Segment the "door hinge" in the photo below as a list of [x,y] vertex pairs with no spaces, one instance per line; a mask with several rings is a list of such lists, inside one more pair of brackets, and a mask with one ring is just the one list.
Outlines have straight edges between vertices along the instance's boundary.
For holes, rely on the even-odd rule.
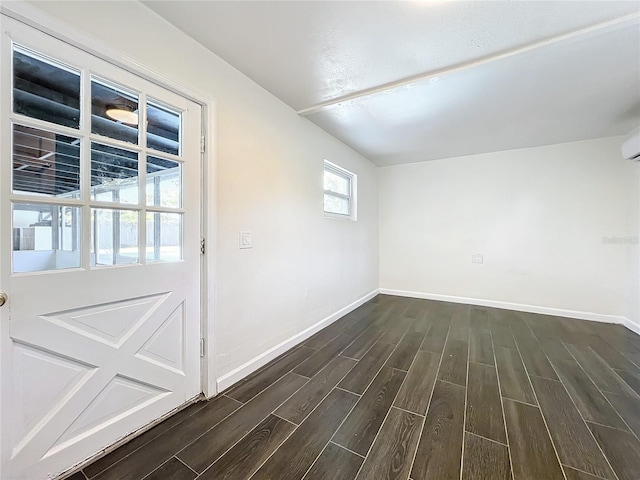
[[203,238],[201,238],[200,245],[201,254],[204,255],[205,253],[205,239]]
[[201,135],[200,149],[200,153],[205,153],[206,141],[204,134],[202,137]]
[[205,356],[205,340],[206,339],[202,338],[200,340],[200,356],[201,358]]

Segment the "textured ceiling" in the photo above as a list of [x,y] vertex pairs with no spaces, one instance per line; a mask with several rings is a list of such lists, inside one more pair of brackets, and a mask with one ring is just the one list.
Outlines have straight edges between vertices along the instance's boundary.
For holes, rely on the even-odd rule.
[[627,133],[640,123],[640,1],[540,2],[475,1],[471,2],[263,2],[152,1],[143,3],[307,117],[381,166]]

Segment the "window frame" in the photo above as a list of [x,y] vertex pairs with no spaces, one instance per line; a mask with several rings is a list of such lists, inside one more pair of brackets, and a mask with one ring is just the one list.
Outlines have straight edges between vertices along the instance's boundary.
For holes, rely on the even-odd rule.
[[[325,159],[323,163],[323,206],[324,216],[330,218],[335,218],[348,219],[353,221],[357,221],[357,174],[343,168],[336,164]],[[349,194],[347,195],[329,190],[324,189],[324,176],[327,172],[348,180],[349,184]],[[324,199],[326,195],[333,197],[347,200],[349,204],[349,213],[345,214],[336,212],[327,211],[324,207]]]

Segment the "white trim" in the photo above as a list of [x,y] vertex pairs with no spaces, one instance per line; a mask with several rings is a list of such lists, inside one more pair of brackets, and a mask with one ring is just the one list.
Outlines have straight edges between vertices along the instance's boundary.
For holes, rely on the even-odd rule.
[[216,181],[217,159],[216,155],[217,105],[216,99],[207,93],[163,76],[121,51],[114,49],[93,37],[82,32],[25,1],[20,0],[9,3],[0,3],[0,13],[86,52],[96,57],[201,105],[203,113],[202,126],[207,143],[204,155],[204,162],[206,169],[203,180],[207,182],[207,194],[203,201],[202,208],[207,214],[203,216],[204,224],[202,232],[207,240],[208,248],[204,262],[206,273],[202,286],[207,308],[203,315],[203,334],[206,341],[205,356],[201,365],[201,389],[207,398],[216,395],[215,314],[215,299],[217,272],[217,249],[215,248],[217,212],[216,200],[217,194]]
[[209,107],[203,113],[203,127],[206,138],[205,152],[203,154],[203,180],[204,184],[203,211],[203,229],[205,241],[203,299],[206,304],[202,335],[205,340],[205,349],[201,364],[202,382],[203,392],[206,398],[210,398],[218,394],[217,384],[216,327],[217,287],[217,253],[218,249],[216,244],[217,234],[217,147],[217,104],[215,100],[211,100]]
[[490,307],[525,312],[557,316],[600,322],[607,323],[622,324],[633,330],[629,325],[630,321],[626,317],[614,315],[610,315],[540,306],[466,297],[453,296],[449,295],[409,291],[381,288],[379,293],[384,294],[425,299]]
[[220,392],[228,388],[260,368],[283,353],[304,341],[314,334],[360,306],[377,295],[380,292],[376,289],[348,305],[321,320],[310,327],[280,343],[228,373],[220,377],[217,383],[218,391]]
[[624,317],[623,320],[623,324],[626,328],[639,335],[640,335],[640,325],[634,322],[628,318]]

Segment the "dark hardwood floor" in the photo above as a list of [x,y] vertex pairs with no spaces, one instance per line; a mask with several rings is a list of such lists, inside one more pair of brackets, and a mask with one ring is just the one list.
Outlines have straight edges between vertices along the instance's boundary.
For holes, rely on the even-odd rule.
[[619,325],[425,300],[379,295],[210,401],[195,403],[70,477],[74,480],[193,480],[266,480],[447,480],[543,480],[564,479],[640,480],[640,337]]

